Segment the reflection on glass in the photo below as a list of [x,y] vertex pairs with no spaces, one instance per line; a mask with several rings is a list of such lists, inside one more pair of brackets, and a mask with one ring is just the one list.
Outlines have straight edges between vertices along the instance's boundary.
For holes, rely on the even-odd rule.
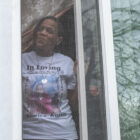
[[[26,0],[22,2],[22,30],[25,31],[22,35],[22,46],[23,50],[22,59],[22,77],[23,111],[23,140],[32,139],[54,139],[52,140],[60,139],[58,140],[67,139],[74,140],[78,139],[78,107],[76,75],[76,71],[74,71],[75,51],[75,40],[74,19],[73,4],[71,0],[58,2],[58,0],[49,1],[43,0]],[[46,6],[48,8],[46,11]]]
[[140,13],[140,0],[134,0],[136,1],[128,0],[124,1],[118,0],[112,0],[112,17],[113,25],[114,43],[116,67],[117,77],[118,97],[119,107],[120,119],[121,139],[124,140],[138,140],[140,137],[140,108],[139,110],[140,102],[140,52],[139,54],[140,46],[140,29],[139,31],[140,19],[139,17]]
[[105,105],[105,101],[103,87],[103,77],[102,72],[101,43],[100,36],[98,10],[98,6],[96,0],[82,0],[82,12],[83,32],[84,46],[85,58],[86,86],[87,104],[87,108],[88,126],[88,130],[89,140],[93,140],[93,138],[96,140],[105,140],[107,139],[106,132],[106,122]]

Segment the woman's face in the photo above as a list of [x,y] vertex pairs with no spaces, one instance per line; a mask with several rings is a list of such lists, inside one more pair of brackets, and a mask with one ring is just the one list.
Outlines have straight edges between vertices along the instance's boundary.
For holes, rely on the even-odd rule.
[[39,50],[39,52],[43,52],[42,53],[51,51],[51,52],[53,51],[55,46],[58,45],[59,41],[60,43],[60,37],[58,35],[58,26],[57,22],[54,22],[56,21],[49,19],[47,19],[43,21],[40,26],[37,32],[36,37],[35,44],[37,53]]

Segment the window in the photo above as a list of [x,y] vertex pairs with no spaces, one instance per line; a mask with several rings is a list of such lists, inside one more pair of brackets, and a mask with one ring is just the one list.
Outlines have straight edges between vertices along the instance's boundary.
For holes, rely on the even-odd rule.
[[[100,126],[97,127],[101,130],[95,133],[101,138],[110,140],[114,139],[119,140],[119,123],[118,118],[119,120],[117,109],[117,99],[115,78],[114,61],[111,28],[112,27],[111,22],[111,18],[109,9],[110,9],[109,1],[105,2],[101,1],[98,3],[95,1],[79,1],[77,0],[74,5],[75,7],[75,20],[76,42],[77,50],[78,66],[79,74],[78,72],[79,88],[79,104],[81,116],[80,117],[80,121],[81,139],[85,140],[89,139],[93,136],[92,129],[92,124],[90,124],[90,120],[90,116],[95,115],[99,115],[102,121],[97,123],[102,125]],[[20,29],[20,0],[13,0],[12,7],[13,14],[12,19],[13,19],[12,28],[12,65],[16,65],[18,67],[12,67],[12,77],[13,75],[12,84],[13,104],[13,108],[18,108],[18,110],[14,109],[13,112],[13,127],[14,125],[13,134],[13,139],[21,139],[21,99],[21,87],[20,82],[21,80],[20,75],[21,71],[20,66],[20,49],[19,47],[21,42],[20,35],[21,34]],[[88,20],[89,22],[95,19],[96,25],[91,25],[89,29],[93,27],[96,29],[96,33],[94,29],[89,30],[91,36],[96,36],[96,38],[93,38],[89,41],[94,41],[89,43],[89,47],[91,46],[88,50],[85,45],[87,45],[88,41],[86,41],[87,37],[87,33],[88,28],[85,26],[86,22],[86,18],[90,18]],[[86,70],[93,70],[88,63],[92,62],[94,67],[97,62],[100,62],[97,68],[99,75],[94,81],[91,76],[86,74]],[[103,93],[91,98],[90,100],[92,90],[91,86],[95,83],[101,86],[100,90]],[[101,108],[97,114],[94,112],[96,108],[93,108],[93,113],[91,115],[92,109],[89,104],[85,103],[91,103],[91,107],[96,102],[100,105]],[[93,51],[94,48],[97,51],[96,55],[93,54],[94,57],[100,59],[93,59],[93,63],[91,58],[87,56]],[[89,118],[88,121],[83,117]],[[89,82],[89,84],[85,84],[85,82]],[[93,104],[92,100],[96,101],[94,103]],[[81,3],[82,2],[82,7],[80,7]],[[50,1],[54,3],[54,0]],[[108,20],[105,20],[107,16]],[[94,76],[94,70],[93,73],[91,72]],[[90,8],[90,4],[92,5]],[[94,47],[91,44],[92,44],[93,43]],[[100,78],[98,82],[99,76]],[[85,66],[83,65],[88,64]],[[19,116],[16,115],[19,114]]]

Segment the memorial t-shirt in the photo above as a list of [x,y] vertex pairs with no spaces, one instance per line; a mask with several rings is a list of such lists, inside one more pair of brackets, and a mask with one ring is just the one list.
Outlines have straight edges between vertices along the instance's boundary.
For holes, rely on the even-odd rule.
[[38,56],[34,51],[27,53],[22,54],[22,73],[23,107],[23,139],[45,139],[50,140],[67,139],[77,139],[77,135],[74,122],[72,118],[70,107],[68,103],[67,94],[68,89],[74,89],[76,83],[75,76],[73,72],[73,66],[74,64],[71,58],[62,54],[58,53],[54,53],[54,55],[50,57],[44,57]]

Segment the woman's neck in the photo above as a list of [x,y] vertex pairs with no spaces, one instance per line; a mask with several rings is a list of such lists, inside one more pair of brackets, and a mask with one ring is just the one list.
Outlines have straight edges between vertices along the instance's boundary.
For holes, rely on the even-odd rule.
[[39,51],[35,50],[36,54],[39,56],[44,57],[48,57],[53,56],[54,52],[52,51],[46,51],[48,52],[43,51]]

